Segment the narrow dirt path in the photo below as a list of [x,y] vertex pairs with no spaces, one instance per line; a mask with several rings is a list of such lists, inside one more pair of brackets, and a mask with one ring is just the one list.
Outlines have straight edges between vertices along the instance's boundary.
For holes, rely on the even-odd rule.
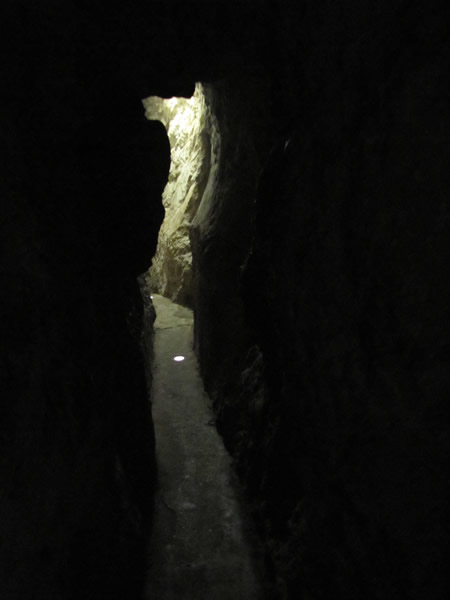
[[[154,294],[154,303],[157,315],[155,326],[155,357],[152,396],[159,474],[159,489],[156,496],[154,525],[149,551],[150,571],[144,600],[260,600],[265,597],[261,580],[261,556],[255,549],[255,538],[239,501],[239,494],[230,464],[230,459],[213,424],[213,418],[197,367],[196,359],[192,349],[193,320],[191,311]],[[185,359],[179,363],[172,359],[179,354]]]

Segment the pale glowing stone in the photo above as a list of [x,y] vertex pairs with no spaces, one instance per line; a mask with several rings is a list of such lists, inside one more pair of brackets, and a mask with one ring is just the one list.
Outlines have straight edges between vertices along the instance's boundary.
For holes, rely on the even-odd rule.
[[180,355],[178,356],[176,356],[172,359],[177,362],[181,362],[185,360],[185,357]]
[[210,115],[205,96],[205,90],[201,83],[197,83],[192,98],[176,97],[167,99],[155,96],[149,97],[143,100],[147,119],[161,121],[166,128],[170,143],[171,161],[168,181],[162,196],[165,215],[159,234],[157,251],[153,259],[152,266],[146,277],[149,288],[162,295],[180,304],[188,303],[193,295],[192,258],[189,235],[191,224],[200,203],[208,180],[211,154],[210,135]]

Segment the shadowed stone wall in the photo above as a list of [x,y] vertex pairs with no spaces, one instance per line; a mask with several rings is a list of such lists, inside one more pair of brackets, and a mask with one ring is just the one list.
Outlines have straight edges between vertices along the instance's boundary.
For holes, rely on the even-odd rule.
[[[193,243],[196,274],[196,342],[204,379],[216,406],[219,427],[234,456],[277,571],[281,597],[306,599],[444,599],[447,595],[446,563],[448,504],[447,464],[449,455],[448,405],[449,311],[448,95],[446,68],[448,11],[437,3],[348,3],[344,6],[329,2],[279,3],[272,16],[266,66],[270,84],[262,104],[272,108],[267,119],[250,121],[246,107],[258,115],[260,88],[251,82],[234,96],[234,81],[214,88],[221,149],[214,185],[208,187],[194,224]],[[264,131],[272,147],[267,153]],[[253,239],[249,231],[254,213]]]
[[[267,83],[263,77],[244,77],[232,81],[219,82],[205,89],[207,105],[211,113],[211,166],[209,178],[201,203],[194,219],[191,231],[191,242],[193,254],[195,300],[194,304],[195,324],[195,343],[206,387],[221,414],[223,399],[236,397],[236,382],[243,365],[243,357],[249,342],[249,333],[244,314],[240,285],[240,269],[248,252],[252,233],[252,220],[256,195],[256,185],[268,145],[267,141],[269,134],[266,120],[268,112],[266,100],[268,91]],[[216,403],[216,397],[222,400]]]
[[42,599],[137,598],[143,577],[145,542],[151,519],[152,493],[155,483],[154,438],[140,346],[142,306],[136,278],[150,263],[163,213],[160,199],[168,171],[169,147],[163,126],[146,122],[138,95],[130,87],[133,76],[128,70],[129,80],[120,78],[120,60],[116,64],[118,80],[111,73],[108,56],[114,61],[113,40],[106,40],[92,15],[76,11],[66,13],[61,3],[42,2],[37,6],[15,4],[10,12],[2,5],[2,86],[0,123],[1,189],[0,313],[1,317],[0,394],[0,596],[6,600]]

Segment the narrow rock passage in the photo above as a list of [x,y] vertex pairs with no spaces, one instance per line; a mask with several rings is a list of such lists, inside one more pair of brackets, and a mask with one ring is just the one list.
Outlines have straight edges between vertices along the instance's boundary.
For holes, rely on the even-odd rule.
[[[152,396],[159,475],[159,488],[156,496],[154,523],[149,551],[150,570],[145,597],[146,600],[259,600],[265,597],[261,581],[262,559],[248,520],[239,501],[239,494],[231,468],[230,459],[216,430],[192,349],[193,325],[192,311],[171,302],[161,296],[154,295],[153,301],[157,315],[155,326],[155,354]],[[181,363],[172,360],[178,355],[186,357]]]

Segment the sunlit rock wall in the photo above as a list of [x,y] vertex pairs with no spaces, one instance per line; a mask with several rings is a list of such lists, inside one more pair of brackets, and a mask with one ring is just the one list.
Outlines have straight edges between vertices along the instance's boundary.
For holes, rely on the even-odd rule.
[[171,164],[168,182],[163,194],[165,217],[159,234],[157,251],[147,278],[148,284],[151,289],[181,304],[192,306],[193,291],[192,284],[192,256],[189,237],[191,223],[201,199],[208,178],[210,162],[210,125],[202,85],[197,83],[195,92],[192,98],[177,98],[167,99],[151,97],[143,101],[147,118],[160,120],[166,126],[171,148]]

